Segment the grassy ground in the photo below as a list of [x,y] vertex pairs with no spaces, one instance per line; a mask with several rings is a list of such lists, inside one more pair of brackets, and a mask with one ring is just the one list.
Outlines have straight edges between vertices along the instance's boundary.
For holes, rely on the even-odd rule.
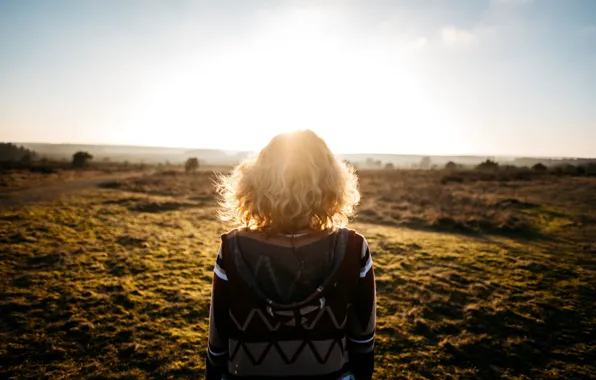
[[71,170],[56,170],[51,173],[33,172],[25,170],[8,170],[6,171],[0,171],[0,195],[4,192],[16,191],[48,185],[61,183],[95,177],[104,173],[94,170],[79,171]]
[[[594,196],[588,190],[596,186],[595,178],[538,178],[532,181],[493,182],[479,181],[442,183],[442,174],[374,172],[362,174],[363,208],[354,226],[366,235],[374,253],[379,298],[376,378],[508,378],[596,378],[596,248],[594,230]],[[226,230],[215,219],[215,206],[209,172],[190,177],[171,173],[109,184],[107,189],[91,189],[55,200],[0,210],[0,378],[178,378],[201,377],[206,339],[210,284],[219,235]],[[506,224],[507,217],[512,217],[517,224]]]

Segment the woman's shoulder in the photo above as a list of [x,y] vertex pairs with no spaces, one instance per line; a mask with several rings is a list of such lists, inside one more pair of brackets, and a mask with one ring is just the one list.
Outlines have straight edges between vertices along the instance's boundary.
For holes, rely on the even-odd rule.
[[351,233],[353,233],[357,241],[363,245],[369,246],[366,238],[363,233],[362,233],[355,229],[349,228],[345,228]]
[[231,238],[239,234],[240,232],[245,230],[246,229],[242,227],[238,227],[229,230],[221,235],[222,239],[226,239]]
[[367,240],[363,234],[357,231],[352,229],[357,239],[357,242],[360,254],[360,278],[365,278],[370,271],[373,265],[372,256]]
[[286,234],[274,234],[252,230],[242,227],[232,229],[221,235],[223,241],[232,239],[236,237],[247,237],[253,240],[263,241],[268,243],[272,243],[279,239],[290,238],[307,241],[308,240],[329,237],[339,232],[343,229],[349,234],[353,234],[355,239],[354,243],[362,247],[362,253],[368,248],[368,243],[364,234],[355,229],[344,227],[336,229],[332,231],[313,231],[312,233]]

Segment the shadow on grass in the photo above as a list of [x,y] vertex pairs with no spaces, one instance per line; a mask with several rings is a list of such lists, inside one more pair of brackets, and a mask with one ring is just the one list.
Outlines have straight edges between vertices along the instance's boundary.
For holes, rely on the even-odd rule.
[[556,277],[555,281],[574,278],[574,273],[560,273],[559,268],[533,265],[525,268],[539,276],[529,275],[528,283],[520,283],[518,279],[502,279],[500,283],[481,281],[481,269],[472,269],[467,273],[460,264],[455,268],[443,267],[442,276],[433,276],[440,264],[434,260],[426,262],[418,255],[413,261],[415,268],[400,268],[416,276],[396,276],[393,269],[387,273],[383,267],[377,267],[381,279],[391,275],[392,279],[379,281],[377,290],[382,300],[389,298],[392,302],[384,304],[378,320],[383,321],[387,316],[400,315],[402,322],[398,327],[385,325],[377,331],[381,340],[378,355],[382,356],[384,352],[398,352],[403,354],[403,364],[420,375],[434,370],[417,362],[421,352],[434,352],[432,361],[441,366],[474,373],[473,378],[532,378],[549,373],[548,367],[556,363],[565,363],[566,372],[553,377],[583,378],[596,360],[596,331],[593,327],[594,306],[589,294],[594,289],[588,283],[578,288],[572,301],[538,296],[546,284],[532,285],[532,279]]
[[[143,378],[151,374],[160,378],[190,378],[201,375],[192,361],[176,368],[167,368],[175,356],[183,352],[187,355],[202,345],[202,339],[191,335],[183,337],[170,335],[169,331],[172,326],[182,326],[206,320],[209,310],[208,303],[198,303],[190,297],[174,299],[151,298],[135,289],[127,289],[121,286],[99,286],[94,290],[70,289],[66,283],[59,287],[60,293],[4,293],[0,298],[0,334],[10,333],[10,340],[0,353],[2,363],[11,363],[9,368],[0,368],[3,378],[46,378],[39,372],[32,372],[31,363],[35,363],[37,369],[43,368],[46,376],[52,372],[52,368],[68,370],[71,375],[78,374],[75,378],[105,378],[109,371],[119,372],[118,378]],[[135,376],[122,376],[130,370],[137,371]],[[201,355],[196,353],[198,360],[202,360]],[[96,368],[87,364],[99,364]]]
[[552,360],[561,360],[581,366],[592,364],[596,358],[595,353],[579,355],[573,355],[574,347],[583,344],[590,344],[596,337],[594,331],[584,330],[581,321],[584,317],[576,311],[549,305],[541,305],[543,312],[541,319],[530,318],[508,309],[494,310],[482,307],[468,311],[459,328],[477,336],[473,339],[460,341],[455,344],[447,342],[441,346],[450,356],[444,362],[459,367],[472,367],[477,369],[482,377],[490,378],[501,375],[499,369],[507,369],[517,374],[532,375],[532,370],[542,367]]

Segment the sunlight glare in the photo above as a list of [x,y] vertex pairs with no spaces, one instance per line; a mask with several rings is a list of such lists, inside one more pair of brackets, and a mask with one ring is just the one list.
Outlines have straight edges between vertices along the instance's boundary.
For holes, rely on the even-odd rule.
[[[447,115],[439,109],[413,69],[402,62],[399,53],[388,50],[386,45],[369,44],[346,41],[326,31],[324,14],[312,11],[291,12],[282,19],[274,18],[241,43],[219,46],[208,53],[196,54],[192,59],[178,62],[161,76],[151,81],[146,93],[124,127],[129,139],[140,144],[194,147],[219,147],[231,150],[255,150],[264,145],[274,134],[295,129],[312,129],[323,136],[334,150],[345,152],[358,151],[360,143],[376,147],[378,152],[405,152],[439,150],[443,144],[457,144],[453,139]],[[356,139],[355,132],[364,132]]]

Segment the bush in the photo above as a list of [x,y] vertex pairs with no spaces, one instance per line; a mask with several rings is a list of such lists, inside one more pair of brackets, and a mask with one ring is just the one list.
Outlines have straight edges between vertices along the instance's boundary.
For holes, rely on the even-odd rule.
[[26,165],[28,165],[32,163],[34,159],[34,154],[30,153],[32,152],[27,152],[21,157],[20,162]]
[[537,172],[545,172],[549,169],[546,166],[541,163],[538,163],[532,166],[532,171]]
[[199,167],[199,162],[197,158],[195,157],[187,159],[187,160],[185,164],[185,171],[188,173],[193,173],[197,171]]
[[586,168],[583,166],[577,166],[576,169],[576,174],[581,175],[585,175],[586,173]]
[[448,170],[457,170],[459,166],[454,162],[453,161],[449,161],[445,166],[445,169]]
[[391,163],[387,163],[385,166],[385,170],[394,170],[395,168],[395,166]]
[[93,159],[93,156],[87,152],[81,151],[77,151],[73,156],[72,162],[72,166],[76,168],[82,168],[86,166],[88,161]]
[[499,164],[495,161],[493,161],[489,159],[487,159],[487,160],[483,162],[476,167],[477,170],[488,171],[497,171],[499,168]]
[[565,165],[560,165],[555,167],[554,169],[555,173],[560,174],[566,174],[571,175],[576,173],[576,168],[574,165],[568,164],[563,164]]
[[595,175],[596,173],[596,163],[589,163],[585,165],[584,165],[586,172],[586,174],[591,175]]

